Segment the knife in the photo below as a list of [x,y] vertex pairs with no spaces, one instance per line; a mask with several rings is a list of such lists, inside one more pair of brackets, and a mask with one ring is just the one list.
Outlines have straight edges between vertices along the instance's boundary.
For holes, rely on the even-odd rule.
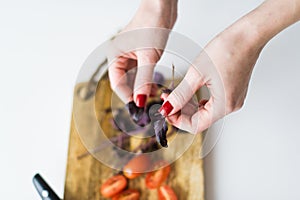
[[40,174],[36,174],[33,178],[33,183],[42,200],[61,200],[58,196],[54,191],[47,183],[42,177]]

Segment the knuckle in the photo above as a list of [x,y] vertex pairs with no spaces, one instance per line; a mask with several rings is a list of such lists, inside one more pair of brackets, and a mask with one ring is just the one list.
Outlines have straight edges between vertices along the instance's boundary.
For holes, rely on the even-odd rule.
[[181,107],[183,107],[183,106],[185,102],[185,96],[186,96],[183,91],[179,90],[174,90],[176,91],[172,92],[172,99],[175,104]]
[[152,84],[151,79],[149,76],[136,76],[134,83],[134,85],[136,88],[141,87],[148,86]]
[[151,88],[151,83],[141,83],[143,84],[139,84],[135,85],[134,90],[135,94],[137,92],[141,92],[145,91],[146,92],[150,92]]
[[170,100],[174,103],[175,103],[178,108],[183,108],[189,101],[192,97],[194,93],[192,89],[189,84],[185,81],[182,81],[175,89],[170,95],[168,99],[169,100]]

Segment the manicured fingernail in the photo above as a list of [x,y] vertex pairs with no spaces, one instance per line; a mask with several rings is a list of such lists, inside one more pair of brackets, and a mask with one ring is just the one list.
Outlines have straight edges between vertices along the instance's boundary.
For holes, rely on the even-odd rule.
[[169,101],[168,101],[166,102],[165,102],[159,110],[160,113],[164,116],[168,116],[169,113],[173,110],[173,106],[171,105]]
[[136,100],[136,105],[139,107],[145,107],[146,102],[147,98],[147,95],[142,94],[138,94],[140,95],[137,95]]

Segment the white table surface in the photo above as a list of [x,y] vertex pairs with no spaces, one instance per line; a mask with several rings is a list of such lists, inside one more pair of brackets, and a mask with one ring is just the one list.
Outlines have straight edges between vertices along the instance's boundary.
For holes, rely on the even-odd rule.
[[[31,181],[33,175],[38,171],[47,179],[60,196],[63,196],[73,89],[77,74],[82,64],[91,51],[129,21],[138,5],[139,0],[85,1],[81,0],[49,1],[22,0],[8,1],[1,0],[0,5],[0,147],[0,189],[1,199],[39,199]],[[266,199],[279,200],[286,199],[293,200],[300,199],[299,187],[300,183],[300,136],[299,131],[300,95],[299,91],[300,83],[300,23],[286,30],[271,41],[263,51],[254,72],[245,106],[242,110],[227,117],[222,137],[214,150],[206,159],[206,191],[208,200],[235,200]],[[175,30],[188,36],[203,46],[215,35],[241,16],[258,5],[262,1],[216,0],[185,0],[179,2],[179,16]]]

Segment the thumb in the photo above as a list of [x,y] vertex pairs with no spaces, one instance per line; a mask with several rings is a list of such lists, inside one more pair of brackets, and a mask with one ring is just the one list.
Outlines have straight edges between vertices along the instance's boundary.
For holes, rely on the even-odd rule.
[[164,99],[164,103],[160,109],[159,111],[162,115],[166,116],[175,114],[177,112],[183,108],[192,98],[196,91],[205,84],[204,77],[200,75],[198,71],[193,67],[190,67],[187,72],[184,78],[176,88],[171,93],[171,94]]

